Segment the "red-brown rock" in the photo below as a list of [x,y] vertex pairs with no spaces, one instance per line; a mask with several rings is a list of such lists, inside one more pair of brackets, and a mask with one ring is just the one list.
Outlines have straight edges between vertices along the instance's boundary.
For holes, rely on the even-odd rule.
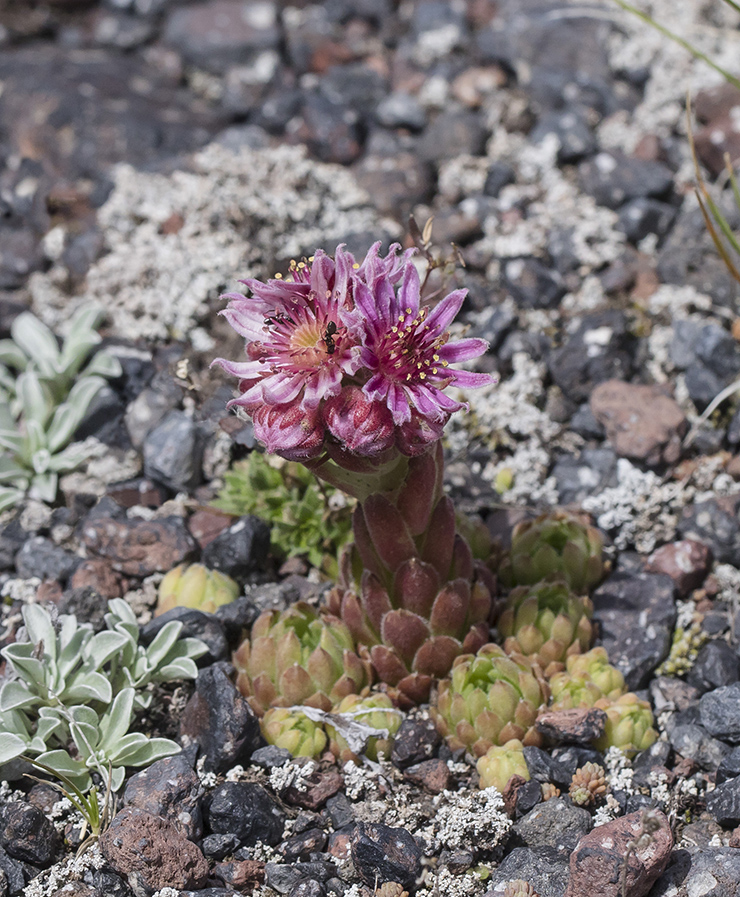
[[213,874],[220,879],[227,885],[241,891],[250,892],[263,883],[265,875],[263,862],[252,860],[236,860],[218,863],[213,870]]
[[452,779],[452,775],[449,768],[444,760],[437,758],[432,758],[407,768],[404,772],[404,778],[412,783],[422,787],[434,794],[438,794],[450,787]]
[[146,811],[135,808],[124,808],[114,819],[99,841],[101,851],[106,860],[115,871],[123,876],[132,876],[145,887],[155,891],[167,887],[198,890],[204,886],[208,877],[208,864],[200,848],[180,834],[173,824]]
[[687,428],[687,420],[678,403],[658,386],[632,384],[617,380],[610,380],[596,386],[591,395],[590,402],[591,411],[599,422],[605,427],[608,440],[618,455],[645,462],[649,467],[677,461],[680,455],[682,438]]
[[110,560],[113,569],[128,575],[143,577],[156,572],[165,572],[189,558],[196,548],[195,543],[181,518],[173,516],[154,520],[118,520],[111,518],[100,518],[85,524],[82,530],[82,540],[89,553]]
[[308,776],[301,779],[300,789],[292,785],[281,795],[286,803],[313,811],[320,809],[328,799],[338,793],[344,786],[344,779],[337,770],[317,771]]
[[657,825],[657,829],[642,838],[644,811],[629,814],[592,830],[581,838],[570,857],[570,878],[565,897],[589,897],[594,894],[603,897],[619,897],[622,893],[622,878],[624,863],[627,862],[626,893],[632,897],[644,897],[667,865],[673,845],[671,830],[666,816],[661,811],[650,811]]
[[652,573],[665,573],[672,578],[681,597],[686,597],[695,589],[699,588],[708,574],[711,564],[712,557],[710,549],[702,543],[695,540],[686,539],[661,546],[649,556],[646,565],[646,571]]
[[69,584],[72,588],[82,588],[89,587],[94,589],[101,597],[108,599],[123,597],[123,586],[120,575],[114,570],[110,562],[102,558],[90,558],[82,562],[72,575]]
[[554,742],[568,741],[578,744],[585,744],[599,738],[603,733],[607,717],[605,712],[597,708],[575,708],[571,709],[547,711],[541,714],[537,719],[535,724],[536,730]]
[[697,118],[706,125],[695,133],[695,144],[698,157],[714,176],[725,170],[724,154],[729,153],[731,159],[737,159],[740,154],[740,124],[738,118],[740,110],[740,90],[729,84],[723,84],[714,88],[699,93],[696,98],[695,109]]

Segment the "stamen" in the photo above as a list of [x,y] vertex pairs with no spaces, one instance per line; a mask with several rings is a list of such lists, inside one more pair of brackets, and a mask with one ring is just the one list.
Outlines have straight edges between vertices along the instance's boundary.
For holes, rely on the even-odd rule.
[[284,276],[279,272],[274,275],[274,279],[280,280]]

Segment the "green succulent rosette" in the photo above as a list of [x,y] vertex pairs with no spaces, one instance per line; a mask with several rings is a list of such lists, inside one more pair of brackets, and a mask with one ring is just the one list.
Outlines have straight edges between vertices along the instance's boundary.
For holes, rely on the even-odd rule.
[[504,640],[504,648],[507,653],[518,653],[536,660],[548,675],[552,671],[552,665],[564,663],[568,655],[581,653],[589,648],[593,637],[591,618],[593,611],[592,603],[588,597],[576,595],[564,582],[550,582],[544,581],[531,586],[523,586],[513,589],[504,601],[497,623],[499,634]]
[[566,660],[566,670],[554,674],[548,679],[552,698],[552,709],[570,709],[580,707],[592,707],[599,700],[606,697],[611,700],[616,700],[626,692],[624,678],[620,671],[609,663],[607,652],[600,645],[583,654],[569,656]]
[[614,701],[604,697],[597,701],[594,706],[605,711],[607,718],[603,736],[593,743],[602,753],[612,747],[618,748],[630,758],[649,747],[657,740],[658,734],[653,727],[654,720],[650,704],[646,701],[640,699],[633,693],[626,693]]
[[239,596],[240,587],[233,579],[219,571],[211,570],[200,564],[185,565],[180,564],[168,572],[162,580],[158,589],[158,598],[155,616],[162,614],[176,607],[192,608],[212,614],[219,607],[233,601]]
[[503,793],[510,779],[517,774],[529,782],[530,775],[523,752],[524,745],[519,739],[512,739],[501,745],[495,745],[489,748],[477,761],[477,768],[481,789],[495,787],[499,792]]
[[[403,717],[386,694],[376,693],[363,697],[356,695],[348,695],[334,709],[332,714],[345,714],[355,721],[376,730],[387,730],[387,736],[370,736],[367,740],[363,753],[368,758],[373,761],[389,757],[393,746],[394,737],[400,727]],[[353,760],[358,761],[358,754],[349,744],[339,728],[327,722],[326,729],[329,739],[330,750],[343,763]]]
[[232,661],[237,671],[236,684],[259,717],[269,708],[305,705],[328,711],[347,695],[359,693],[372,683],[372,667],[356,654],[353,638],[345,624],[335,617],[321,616],[308,604],[300,602],[284,611],[264,611],[255,622],[249,638],[244,641],[233,655]]
[[295,757],[319,757],[327,747],[328,740],[322,724],[312,720],[298,708],[271,708],[266,711],[260,722],[262,734],[268,743],[287,750]]
[[549,689],[538,666],[521,655],[508,654],[496,644],[486,644],[476,654],[459,656],[454,662],[450,678],[441,681],[430,712],[440,733],[445,737],[451,749],[465,748],[480,757],[493,746],[517,739],[528,745],[539,745],[543,739],[534,727],[538,712],[548,703]]
[[509,555],[499,566],[499,576],[506,586],[532,585],[543,580],[560,580],[566,583],[577,593],[586,593],[600,581],[603,575],[603,538],[600,532],[582,517],[563,510],[555,510],[528,521],[523,521],[514,527]]

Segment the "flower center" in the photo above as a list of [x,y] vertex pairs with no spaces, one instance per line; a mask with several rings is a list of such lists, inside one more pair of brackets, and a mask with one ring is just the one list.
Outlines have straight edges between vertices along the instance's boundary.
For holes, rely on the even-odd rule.
[[449,339],[449,333],[445,332],[441,335],[434,336],[425,321],[429,309],[423,307],[414,318],[411,308],[407,308],[399,315],[397,324],[391,327],[389,332],[382,340],[378,353],[385,374],[397,380],[408,382],[414,379],[425,380],[429,374],[439,376],[440,368],[448,367],[448,362],[439,359],[438,351]]
[[340,326],[328,314],[329,310],[318,309],[310,301],[306,304],[297,305],[288,312],[277,312],[265,317],[265,329],[269,336],[264,345],[267,357],[271,359],[276,368],[310,369],[331,361],[346,336],[346,328]]

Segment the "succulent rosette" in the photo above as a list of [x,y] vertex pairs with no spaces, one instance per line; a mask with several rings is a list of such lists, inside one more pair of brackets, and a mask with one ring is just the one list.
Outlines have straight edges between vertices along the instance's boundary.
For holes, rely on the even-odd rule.
[[607,717],[604,734],[594,744],[600,751],[606,751],[610,747],[617,747],[630,757],[651,746],[657,739],[658,735],[653,726],[654,720],[650,704],[633,693],[627,693],[615,700],[604,698],[597,701],[594,706],[605,711]]
[[360,659],[355,652],[352,636],[340,619],[321,616],[308,604],[300,602],[285,611],[264,611],[255,622],[249,638],[244,641],[233,655],[232,661],[237,671],[236,684],[258,716],[263,716],[267,708],[305,705],[328,711],[346,695],[359,693],[370,684],[372,672],[369,663]]
[[312,720],[299,709],[277,707],[268,709],[260,721],[262,734],[268,743],[287,750],[295,757],[318,757],[324,752],[328,740],[322,724]]
[[603,647],[598,646],[583,654],[569,656],[566,660],[566,669],[556,673],[549,678],[553,709],[569,709],[577,707],[591,707],[599,700],[606,697],[610,700],[615,700],[622,696],[626,690],[624,678],[620,671],[609,663],[607,652]]
[[563,580],[577,593],[586,593],[600,581],[603,575],[603,537],[597,529],[588,523],[587,518],[559,509],[541,515],[532,520],[524,521],[514,527],[510,552],[499,568],[499,575],[507,586],[531,585],[544,580]]
[[538,712],[548,703],[549,689],[538,667],[521,655],[506,654],[498,645],[486,644],[474,655],[462,655],[455,660],[450,677],[439,683],[437,695],[430,711],[439,731],[446,739],[452,751],[463,747],[482,757],[493,745],[502,745],[515,738],[527,745],[539,745],[543,739],[534,727]]
[[218,607],[233,601],[238,597],[240,590],[239,586],[233,579],[217,570],[210,570],[201,564],[184,565],[180,564],[168,572],[162,580],[158,589],[158,598],[155,616],[177,607],[192,608],[212,614]]
[[380,679],[393,687],[401,703],[419,703],[427,699],[433,680],[447,675],[457,655],[473,652],[489,641],[493,580],[486,567],[474,561],[468,544],[456,531],[454,510],[450,499],[441,494],[442,448],[438,443],[436,451],[411,459],[405,481],[393,500],[382,494],[371,495],[355,509],[353,524],[355,543],[342,556],[340,585],[329,594],[329,610],[344,620],[365,656],[369,657]]
[[493,745],[477,760],[477,770],[479,775],[481,788],[495,787],[499,792],[503,793],[509,780],[514,776],[520,776],[526,781],[530,781],[530,775],[523,752],[524,744],[518,739],[512,739],[501,745]]
[[589,597],[574,594],[564,582],[541,582],[531,586],[523,586],[513,589],[506,598],[497,621],[497,627],[506,651],[518,653],[535,658],[548,675],[554,671],[553,665],[563,663],[569,655],[581,653],[589,648],[593,637],[593,628],[591,622],[593,607]]
[[363,754],[372,761],[390,757],[394,739],[404,716],[396,709],[388,696],[382,693],[374,693],[366,696],[350,695],[343,699],[334,709],[330,719],[334,718],[336,725],[327,720],[326,727],[330,749],[342,764],[354,759],[359,762],[357,747],[353,749],[342,733],[339,717],[343,716],[375,730],[385,730],[386,736],[373,735],[367,739]]

